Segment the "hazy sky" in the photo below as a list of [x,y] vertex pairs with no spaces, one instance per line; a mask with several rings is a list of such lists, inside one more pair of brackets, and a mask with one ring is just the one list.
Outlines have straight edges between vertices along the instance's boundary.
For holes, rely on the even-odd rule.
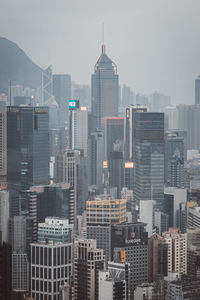
[[77,83],[90,84],[91,75],[95,63],[100,55],[102,39],[102,24],[104,21],[105,31],[105,41],[107,53],[117,65],[121,84],[125,83],[138,92],[151,93],[156,90],[172,97],[172,103],[194,103],[194,81],[196,76],[200,74],[200,0],[75,0],[0,0],[0,35],[15,42],[29,55],[32,60],[43,68],[45,68],[52,63],[54,73],[69,73]]

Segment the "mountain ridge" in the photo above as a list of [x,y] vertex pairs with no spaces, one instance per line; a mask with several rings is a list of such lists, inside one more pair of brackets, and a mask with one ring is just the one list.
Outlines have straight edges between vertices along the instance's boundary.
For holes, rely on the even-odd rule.
[[8,87],[10,80],[14,85],[18,84],[24,86],[22,87],[36,88],[41,85],[42,77],[42,69],[32,61],[26,53],[15,43],[11,41],[4,37],[0,37],[0,94],[3,93],[8,94]]

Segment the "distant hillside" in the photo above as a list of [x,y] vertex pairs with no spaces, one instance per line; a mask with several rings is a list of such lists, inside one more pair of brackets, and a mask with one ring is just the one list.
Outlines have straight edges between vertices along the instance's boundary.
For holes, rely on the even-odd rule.
[[25,87],[36,88],[41,85],[41,73],[42,69],[32,62],[30,58],[26,55],[24,51],[18,47],[18,45],[12,42],[5,38],[0,37],[0,93],[6,93],[7,95],[9,82],[11,80],[15,84],[19,84]]

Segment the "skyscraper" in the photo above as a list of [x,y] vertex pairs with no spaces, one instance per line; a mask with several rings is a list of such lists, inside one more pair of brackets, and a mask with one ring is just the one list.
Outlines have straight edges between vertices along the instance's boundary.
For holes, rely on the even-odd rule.
[[66,110],[68,113],[68,102],[71,98],[71,76],[68,74],[54,74],[53,77],[53,93],[54,97],[60,108]]
[[95,185],[98,187],[99,193],[103,193],[103,131],[100,129],[96,129],[95,131],[91,133],[90,142],[90,159],[91,157],[90,166],[90,185]]
[[65,123],[68,119],[69,108],[68,107],[68,102],[71,98],[71,76],[68,74],[54,74],[53,77],[53,94],[57,103],[58,103],[59,107],[59,125],[61,126],[65,126]]
[[163,233],[163,236],[164,240],[168,245],[168,272],[172,272],[173,271],[178,272],[179,276],[183,274],[187,274],[187,233],[182,234],[177,228],[170,228],[168,232]]
[[130,105],[130,107],[127,107],[126,110],[125,130],[125,156],[127,160],[133,160],[134,162],[135,154],[135,144],[134,129],[135,131],[134,124],[135,114],[138,112],[145,112],[147,111],[147,107],[146,106],[134,105]]
[[7,161],[8,159],[7,169],[8,186],[16,190],[28,189],[30,186],[49,183],[49,124],[48,107],[36,107],[24,106],[20,107],[10,106],[7,109]]
[[152,113],[142,112],[135,114],[134,123],[135,155],[135,175],[134,179],[135,195],[135,200],[138,201],[143,200],[147,200],[151,199],[156,201],[156,206],[160,206],[163,204],[164,192],[164,113]]
[[101,129],[101,118],[106,117],[117,117],[118,113],[118,93],[119,89],[118,82],[117,67],[107,55],[105,52],[105,45],[102,45],[102,52],[95,66],[94,73],[92,76],[92,112],[96,119],[96,127]]
[[184,139],[183,137],[179,137],[175,132],[167,132],[165,135],[165,184],[169,186],[175,187],[184,188],[184,155],[185,154],[184,147]]
[[46,101],[47,102],[51,99],[53,94],[52,95],[53,90],[52,79],[52,66],[50,65],[49,67],[42,72],[42,105],[46,105]]
[[126,222],[126,200],[120,198],[119,200],[106,197],[105,198],[97,198],[91,201],[87,201],[87,239],[96,239],[97,247],[104,250],[105,258],[106,262],[111,259],[111,224],[120,224]]
[[116,142],[120,142],[123,146],[124,142],[124,118],[118,117],[107,117],[102,119],[102,123],[104,131],[104,158],[105,160],[109,160],[111,151],[114,151],[114,145]]
[[195,104],[200,104],[200,74],[195,80]]
[[148,264],[149,268],[148,281],[150,282],[154,282],[158,277],[159,276],[167,276],[168,274],[168,246],[166,242],[165,243],[164,238],[157,234],[154,234],[149,238],[148,243]]
[[[65,152],[60,152],[57,156],[57,182],[63,182],[68,183],[72,186],[74,191],[74,195],[73,204],[71,202],[70,207],[74,206],[73,210],[74,216],[74,222],[76,222],[77,213],[81,215],[85,208],[85,203],[87,199],[88,194],[87,183],[87,171],[86,160],[83,156],[83,151],[75,150],[68,150]],[[72,215],[69,219],[71,220]],[[72,214],[72,209],[71,212]]]
[[145,224],[139,222],[137,223],[132,223],[118,224],[112,225],[111,232],[111,260],[124,263],[126,262],[130,264],[130,285],[129,289],[130,295],[130,299],[133,299],[133,295],[135,287],[140,284],[148,281],[148,234],[145,230]]
[[72,269],[73,249],[71,243],[52,243],[32,243],[31,246],[31,297],[38,299],[59,300],[60,287],[65,284],[64,283],[68,281],[72,274]]
[[79,108],[70,110],[69,126],[70,140],[70,149],[74,150],[83,150],[84,157],[87,157],[88,151],[88,114],[87,107],[81,107]]
[[99,300],[99,277],[98,270],[104,270],[105,266],[105,260],[104,255],[102,249],[96,249],[96,240],[87,239],[85,240],[79,239],[77,243],[77,253],[75,257],[74,264],[74,300]]

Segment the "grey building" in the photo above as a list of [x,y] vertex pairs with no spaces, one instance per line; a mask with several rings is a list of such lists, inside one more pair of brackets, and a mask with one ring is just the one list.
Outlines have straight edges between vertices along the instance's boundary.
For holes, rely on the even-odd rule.
[[13,189],[18,190],[24,190],[33,185],[44,184],[49,184],[49,124],[48,107],[36,107],[24,106],[20,107],[10,106],[7,109],[7,172],[8,186]]
[[111,234],[111,260],[124,263],[126,262],[130,264],[130,288],[129,286],[130,298],[132,299],[136,286],[148,281],[148,234],[145,230],[145,224],[140,222],[134,223],[120,224],[112,225]]
[[177,133],[172,131],[170,133],[170,131],[166,133],[165,138],[165,184],[169,186],[175,187],[184,188],[184,168],[185,154],[184,143],[184,139],[183,137],[179,137]]
[[96,129],[95,131],[91,133],[90,142],[90,151],[89,155],[90,159],[90,169],[89,174],[90,178],[89,183],[90,181],[90,185],[96,185],[100,194],[101,193],[103,192],[103,131],[100,129]]
[[69,108],[68,107],[68,102],[71,98],[71,76],[68,74],[54,74],[53,77],[53,94],[57,103],[58,103],[59,107],[59,125],[62,126],[63,126],[68,119]]
[[163,202],[164,194],[164,113],[159,113],[137,112],[134,117],[134,129],[135,151],[135,177],[134,175],[135,199],[136,201],[152,199],[156,201],[157,207],[162,206]]
[[97,62],[95,66],[94,73],[92,76],[92,112],[96,119],[96,127],[101,128],[101,119],[104,117],[113,117],[118,115],[118,93],[119,89],[118,82],[117,67],[112,61],[105,53],[105,45],[102,45],[102,53]]
[[195,80],[195,104],[200,104],[200,76],[198,76]]
[[125,130],[125,156],[126,160],[134,161],[135,157],[135,142],[134,129],[135,121],[134,123],[135,118],[135,114],[138,112],[145,112],[147,111],[147,107],[146,106],[134,105],[130,105],[130,106],[126,108]]
[[73,250],[71,243],[46,243],[41,244],[37,243],[32,243],[31,246],[31,297],[37,300],[42,299],[55,300],[59,300],[60,288],[64,283],[68,281],[72,274],[72,270]]
[[200,124],[200,104],[195,104],[197,105],[178,105],[177,107],[178,109],[179,129],[187,132],[187,150],[194,149],[200,149],[200,134],[199,130]]

